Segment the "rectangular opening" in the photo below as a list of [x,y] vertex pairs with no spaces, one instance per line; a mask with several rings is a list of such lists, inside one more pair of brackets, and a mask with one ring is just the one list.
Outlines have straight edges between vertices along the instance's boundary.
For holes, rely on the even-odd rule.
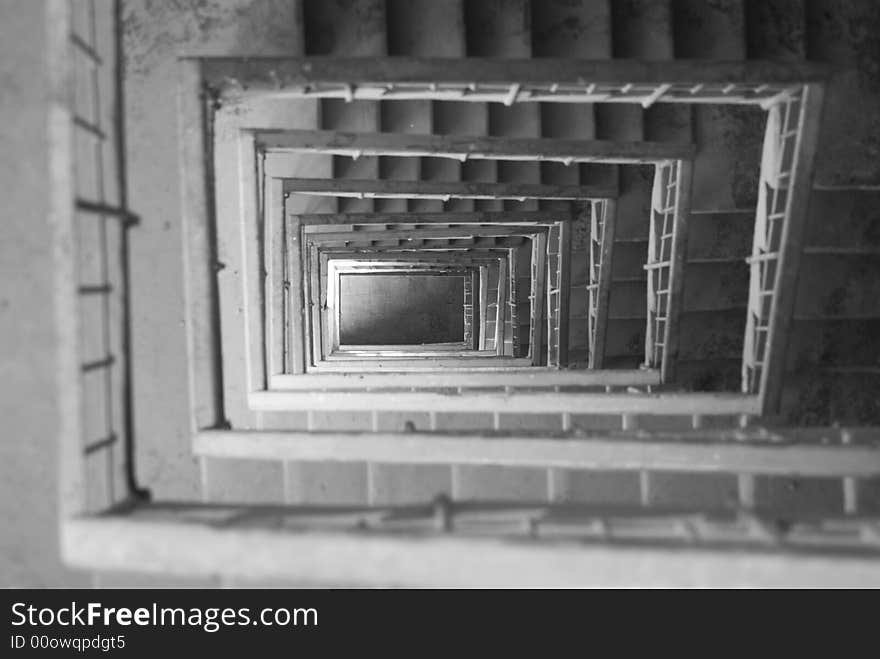
[[464,276],[428,273],[382,274],[340,274],[340,343],[344,345],[400,345],[459,344],[464,341]]

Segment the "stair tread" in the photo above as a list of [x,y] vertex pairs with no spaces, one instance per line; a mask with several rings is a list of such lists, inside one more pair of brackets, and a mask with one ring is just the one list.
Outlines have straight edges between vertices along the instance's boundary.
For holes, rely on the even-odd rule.
[[806,55],[806,15],[803,0],[764,0],[760,2],[746,2],[745,11],[747,42],[747,51],[749,59],[764,59],[797,60],[804,59]]
[[880,124],[880,87],[876,83],[876,73],[880,64],[880,51],[877,47],[875,35],[880,31],[880,5],[873,2],[840,2],[829,0],[812,0],[806,4],[806,59],[831,63],[842,68],[832,79],[826,90],[823,125],[819,145],[821,157],[817,159],[814,182],[827,185],[880,184],[880,160],[877,156],[877,137]]

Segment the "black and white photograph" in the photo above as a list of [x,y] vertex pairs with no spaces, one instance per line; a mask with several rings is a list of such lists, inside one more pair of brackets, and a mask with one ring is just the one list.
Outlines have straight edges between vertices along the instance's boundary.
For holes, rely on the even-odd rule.
[[[273,626],[299,638],[334,616],[317,591],[548,589],[840,589],[880,587],[880,3],[876,0],[0,0],[0,586],[16,603],[6,610],[11,649],[136,649],[135,627],[185,625],[217,640],[216,628],[246,625],[252,639]],[[184,620],[165,609],[183,589],[210,591]],[[223,613],[238,591],[287,590],[283,603],[254,596]],[[166,598],[141,605],[135,589],[167,589]],[[42,590],[69,608],[36,604]],[[64,589],[90,589],[72,604]],[[82,628],[53,635],[65,619]]]

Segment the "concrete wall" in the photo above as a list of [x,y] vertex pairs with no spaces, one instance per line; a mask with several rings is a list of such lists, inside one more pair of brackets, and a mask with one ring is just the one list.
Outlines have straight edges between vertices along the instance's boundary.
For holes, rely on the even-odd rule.
[[53,282],[55,275],[47,190],[49,171],[47,134],[49,90],[46,67],[46,38],[45,3],[41,1],[0,0],[0,182],[4,190],[0,224],[0,382],[0,417],[3,421],[0,437],[0,547],[0,587],[82,585],[85,578],[62,567],[58,557],[58,448],[61,429],[61,405],[57,374],[58,351]]
[[133,340],[139,471],[158,497],[199,498],[199,470],[190,450],[187,379],[185,368],[185,348],[176,101],[177,55],[186,52],[237,54],[297,54],[302,51],[301,3],[284,0],[204,0],[182,3],[125,0],[124,25],[130,204],[144,221],[132,236]]
[[341,276],[340,315],[340,342],[344,344],[405,344],[455,342],[463,340],[464,330],[463,306],[464,296],[464,279],[460,276],[426,275],[358,275]]

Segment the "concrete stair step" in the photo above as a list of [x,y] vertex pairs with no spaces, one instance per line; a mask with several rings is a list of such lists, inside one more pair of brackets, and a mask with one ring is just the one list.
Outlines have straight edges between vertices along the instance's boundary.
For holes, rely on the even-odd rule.
[[[496,103],[489,106],[489,128],[491,136],[540,137],[541,131],[540,106],[528,103],[518,104],[508,107]],[[530,162],[497,161],[497,181],[504,182],[537,183],[541,182],[541,170],[538,162]],[[538,210],[538,200],[529,200],[522,202],[506,199],[503,203],[505,210]]]
[[715,311],[707,313],[684,313],[681,318],[680,325],[679,359],[691,361],[722,359],[741,359],[746,317],[745,308],[734,308],[724,311]]
[[[588,319],[585,317],[570,317],[569,330],[569,354],[588,355],[589,353],[588,342]],[[581,361],[581,357],[577,358],[570,358],[570,364]],[[583,364],[582,367],[587,367]]]
[[[488,109],[484,104],[470,103],[436,102],[433,105],[433,131],[438,134],[488,135]],[[479,181],[491,182],[496,180],[496,169],[494,161],[481,161],[471,160],[465,163],[452,162],[447,159],[440,165],[440,159],[429,158],[423,160],[424,164],[422,175],[424,180],[447,180],[447,176],[452,180]],[[444,204],[444,209],[451,211],[471,211],[478,207],[477,201],[466,199],[450,200]],[[501,206],[500,202],[480,202],[479,210],[499,210]]]
[[824,115],[814,182],[825,185],[880,185],[880,72],[880,52],[876,36],[880,31],[880,5],[874,2],[841,2],[837,0],[810,0],[806,6],[806,58],[831,63],[841,67],[827,88]]
[[[464,20],[466,40],[466,51],[469,56],[488,57],[529,57],[531,52],[530,15],[530,4],[524,0],[473,0],[464,4]],[[499,180],[498,163],[489,161],[468,161],[462,165],[462,180],[487,181]],[[472,125],[483,130],[472,134],[494,134],[491,120],[492,106],[480,105],[469,111]],[[517,202],[508,203],[492,200],[476,200],[472,203],[477,210],[500,210],[513,207]]]
[[[382,132],[407,133],[431,133],[431,122],[430,101],[401,101],[381,103],[381,128]],[[379,160],[379,175],[382,179],[405,180],[421,180],[422,172],[420,158],[382,157]],[[408,210],[437,211],[442,210],[442,201],[433,200],[379,199],[374,201],[375,210],[383,212],[404,212]]]
[[[549,0],[532,3],[532,57],[565,57],[591,59],[603,59],[612,57],[612,32],[611,3],[604,1],[576,0]],[[594,113],[596,108],[591,104],[549,104],[541,104],[542,132],[544,136],[593,138],[596,134]],[[608,167],[587,164],[567,167],[556,163],[543,163],[542,168],[542,178],[548,182],[563,181],[587,183],[608,182]]]
[[[757,180],[765,119],[763,110],[746,107],[745,106],[696,106],[693,110],[694,139],[698,146],[698,153],[695,161],[692,209],[697,210],[727,210],[741,208],[753,208],[757,200]],[[746,27],[744,3],[740,0],[725,0],[709,3],[698,0],[676,0],[672,3],[676,58],[739,60],[746,58]]]
[[[613,370],[618,370],[638,368],[642,362],[642,355],[636,356],[634,355],[626,354],[624,355],[606,355],[603,362],[603,368]],[[642,335],[642,341],[644,341],[644,337]]]
[[734,60],[746,59],[746,36],[745,9],[743,0],[717,0],[709,3],[704,0],[671,0],[674,42],[674,54],[676,59],[707,58]]
[[801,262],[795,306],[795,317],[820,318],[845,317],[860,318],[880,318],[880,254],[859,256],[828,254],[803,254]]
[[527,0],[468,0],[464,5],[464,16],[467,44],[466,48],[469,55],[476,56],[511,58],[524,57],[523,53],[531,53],[531,6]]
[[619,197],[617,203],[615,243],[635,239],[647,239],[649,231],[649,224],[651,208],[651,193],[653,184],[654,168],[649,165],[638,166],[634,165],[623,165],[616,168],[619,175]]
[[741,382],[741,355],[737,358],[702,359],[694,361],[681,361],[677,363],[675,382],[676,386],[692,391],[707,392],[726,392],[739,391]]
[[673,59],[674,55],[673,28],[673,18],[670,0],[629,0],[625,2],[612,2],[613,30],[613,54],[615,58],[637,58],[663,60]]
[[747,39],[746,48],[748,59],[800,60],[806,56],[806,25],[805,0],[746,0],[745,8],[746,35]]
[[784,422],[808,425],[876,425],[880,415],[880,370],[848,372],[837,372],[811,369],[807,371],[788,373],[784,381],[782,408],[785,412]]
[[672,104],[658,103],[644,111],[643,122],[644,139],[649,141],[694,143],[693,115],[691,107],[681,104]]
[[[669,19],[664,17],[668,14],[668,9],[664,12],[661,2],[628,2],[626,3],[611,3],[612,34],[613,38],[611,53],[614,58],[669,59],[672,49],[672,37]],[[613,136],[617,139],[644,140],[644,114],[641,106],[628,104],[621,106],[606,104],[596,105],[597,136]]]
[[647,247],[646,243],[624,242],[614,244],[614,249],[612,267],[612,276],[613,280],[637,277],[645,278],[645,273],[644,266],[647,256]]
[[634,315],[625,319],[612,315],[608,322],[603,368],[621,368],[621,366],[611,366],[611,360],[615,358],[636,359],[636,366],[644,360],[645,325],[646,325],[645,310],[641,309],[639,315]]
[[304,0],[303,7],[304,14],[307,55],[329,55],[353,57],[367,56],[387,53],[386,8],[386,0]]
[[[648,60],[668,60],[674,58],[674,31],[672,6],[669,0],[631,0],[627,2],[612,2],[613,24],[613,54],[615,58],[634,58]],[[660,103],[642,111],[643,137],[648,140],[692,142],[692,125],[691,110],[687,105],[665,104]]]
[[880,318],[831,321],[794,320],[790,340],[787,347],[787,361],[789,371],[799,371],[829,367],[867,367],[880,368]]
[[[589,236],[589,213],[575,213],[571,234],[571,264],[569,278],[570,291],[569,298],[569,328],[568,337],[569,367],[576,367],[579,362],[582,369],[587,366],[585,357],[574,358],[572,354],[583,355],[588,355],[589,338],[588,333],[588,315],[589,293],[587,289],[588,280],[586,276],[581,280],[575,278],[576,271],[586,274],[587,266],[589,262],[588,242]],[[574,263],[580,264],[577,268]]]
[[[388,55],[435,57],[462,57],[465,52],[465,39],[463,19],[463,6],[461,0],[440,3],[427,0],[387,0]],[[450,159],[381,158],[380,165],[382,179],[460,181],[460,163]],[[435,132],[434,103],[428,101],[386,102],[381,105],[383,130],[389,132],[420,133],[429,134]],[[437,200],[382,200],[376,202],[377,210],[442,211],[444,202]]]
[[[328,0],[306,0],[304,7],[306,39],[306,54],[367,57],[387,54],[387,17],[385,0]],[[343,464],[333,463],[300,463],[293,462],[282,466],[286,472],[284,482],[290,484],[285,494],[287,501],[315,503],[361,503],[368,499],[369,467],[362,463]],[[359,101],[348,103],[334,99],[321,100],[321,129],[374,132],[384,129],[380,103]],[[368,157],[356,159],[333,157],[332,176],[339,178],[380,178],[380,163],[378,158]],[[369,414],[347,413],[336,415],[315,414],[311,420],[314,428],[369,428]],[[337,212],[371,212],[377,208],[373,200],[339,199],[336,205]],[[392,205],[380,209],[399,209]],[[292,422],[286,418],[285,426]]]
[[[795,311],[788,348],[783,407],[798,422],[816,423],[828,419],[843,422],[877,422],[880,379],[875,372],[880,351],[877,343],[880,260],[874,256],[842,253],[821,255],[806,253],[802,258]],[[820,186],[863,186],[880,184],[878,135],[880,131],[880,87],[876,83],[880,57],[875,36],[880,25],[880,9],[873,3],[845,3],[832,0],[809,0],[798,13],[797,3],[779,0],[764,8],[755,2],[754,16],[764,18],[751,25],[755,53],[793,59],[798,57],[837,64],[843,69],[832,78],[826,97],[814,184]],[[880,247],[879,189],[813,189],[804,243],[806,247],[866,250]]]
[[627,279],[612,280],[609,307],[609,313],[610,317],[621,316],[627,317],[646,314],[646,281],[640,278],[635,280]]
[[725,310],[735,307],[744,307],[748,298],[749,267],[744,263],[697,263],[689,263],[685,273],[683,310],[705,312],[711,310]]
[[[639,363],[644,360],[644,343],[647,302],[647,287],[643,267],[647,254],[647,239],[649,226],[651,193],[653,182],[653,166],[618,166],[617,171],[619,176],[620,194],[617,205],[615,240],[612,255],[612,274],[618,281],[612,280],[609,304],[609,316],[613,318],[627,317],[641,320],[610,320],[606,336],[605,360],[612,356],[627,356]],[[635,242],[637,238],[646,242]]]
[[814,189],[810,197],[809,215],[804,243],[807,246],[815,246],[861,248],[880,248],[880,190],[820,190]]
[[676,361],[675,384],[693,391],[740,391],[740,375],[746,318],[746,307],[742,305],[728,308],[715,308],[705,311],[685,311],[681,314],[679,329],[679,348]]
[[386,0],[388,27],[388,52],[392,55],[410,55],[430,57],[459,57],[465,54],[464,0]]
[[578,369],[584,369],[588,368],[589,362],[589,349],[586,347],[580,347],[572,348],[571,346],[574,339],[579,339],[582,346],[587,342],[580,337],[586,337],[586,331],[578,333],[570,329],[569,368]]
[[[880,131],[880,87],[876,83],[880,57],[874,36],[880,26],[880,9],[873,3],[846,3],[833,0],[747,2],[748,48],[749,57],[814,60],[838,64],[844,69],[833,77],[827,91],[814,184],[821,186],[859,186],[880,184],[878,135]],[[829,418],[843,422],[866,421],[877,422],[878,377],[869,370],[876,369],[880,349],[877,345],[878,290],[878,261],[875,256],[841,253],[835,254],[803,254],[795,310],[788,348],[783,407],[791,419],[812,424]],[[813,189],[804,243],[806,247],[868,250],[880,246],[880,217],[877,213],[880,190],[850,189]],[[857,369],[850,372],[830,369]]]
[[613,35],[612,12],[616,3],[607,1],[575,0],[541,0],[531,4],[531,31],[534,57],[568,57],[604,59],[612,57]]
[[740,209],[754,209],[757,202],[759,164],[766,118],[765,113],[758,107],[725,105],[721,106],[699,106],[694,109],[694,140],[699,149],[695,159],[692,207],[693,211],[720,211]]
[[[306,54],[311,55],[331,55],[351,57],[367,57],[387,54],[387,25],[385,0],[330,0],[324,1],[308,0],[304,6],[306,38]],[[339,99],[326,99],[321,102],[321,129],[373,132],[381,130],[382,125],[379,103],[360,101],[347,103]],[[334,157],[333,172],[335,178],[379,179],[379,159],[375,157],[356,158]],[[372,212],[376,206],[371,199],[339,199],[338,212]]]
[[754,227],[754,213],[750,211],[741,213],[721,212],[691,214],[688,225],[687,257],[688,261],[703,259],[728,258],[743,259],[751,253]]
[[[275,36],[286,44],[285,48],[262,50],[268,44],[261,42],[258,49],[251,54],[302,56],[306,54],[306,41],[304,17],[304,0],[297,0],[287,4],[281,12],[273,14],[273,19],[282,26]],[[295,126],[290,122],[291,115],[296,117],[296,127],[313,130],[320,128],[321,103],[317,100],[288,100],[266,104],[263,126]],[[304,176],[331,177],[333,164],[330,156],[300,154],[293,158],[288,154],[267,154],[266,165],[280,174],[294,178]],[[287,199],[287,209],[293,213],[316,213],[335,212],[337,208],[335,199],[324,197],[296,195]],[[218,169],[216,186],[233,185],[223,178],[229,174]]]
[[738,391],[740,387],[740,370],[746,314],[745,304],[748,297],[749,270],[743,259],[751,250],[751,230],[754,223],[750,213],[699,213],[692,215],[689,225],[688,262],[685,280],[683,312],[681,318],[676,383],[694,390],[704,391]]
[[[463,0],[451,0],[439,3],[426,0],[390,0],[389,5],[389,50],[395,54],[443,57],[463,57],[466,53],[466,42]],[[452,103],[435,102],[412,105],[414,109],[419,108],[430,120],[427,132],[438,134],[464,133],[469,130],[482,131],[474,134],[486,134],[486,122],[484,108]],[[419,179],[430,181],[452,181],[461,180],[461,164],[451,159],[433,158],[420,158],[419,163]],[[407,206],[412,210],[428,207],[451,210],[473,210],[474,201],[461,199],[444,203],[430,200],[411,200]]]
[[[529,0],[470,0],[464,4],[464,17],[467,55],[474,56],[512,58],[527,58],[532,56],[531,7]],[[550,476],[548,470],[508,468],[492,466],[459,466],[454,469],[454,495],[461,497],[509,499],[546,498]],[[473,134],[526,136],[535,137],[541,136],[541,108],[534,104],[521,104],[508,107],[492,104],[470,111],[473,123],[482,122],[484,130]],[[538,163],[468,161],[462,165],[462,180],[488,180],[541,183],[541,171]],[[476,200],[473,207],[478,210],[518,210],[537,209],[537,202],[495,201]]]
[[[527,58],[532,56],[531,7],[529,0],[505,0],[501,1],[478,0],[468,3],[465,10],[468,45],[468,53],[472,55],[508,58]],[[516,104],[508,107],[500,104],[489,104],[488,109],[488,127],[490,135],[504,136],[537,137],[541,134],[540,106],[533,104]],[[541,179],[539,163],[498,161],[495,166],[497,180],[504,182],[521,182],[538,183]],[[537,202],[530,200],[525,202],[509,201],[502,202],[502,207],[509,210],[537,210]]]

